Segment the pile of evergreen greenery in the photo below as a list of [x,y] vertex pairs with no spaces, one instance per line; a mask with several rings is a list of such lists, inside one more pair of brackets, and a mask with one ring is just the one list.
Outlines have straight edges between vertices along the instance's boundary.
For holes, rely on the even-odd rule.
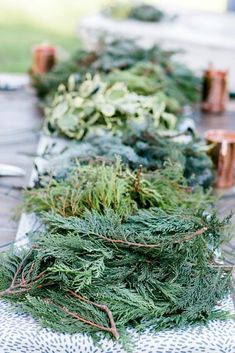
[[[232,282],[232,271],[221,263],[221,257],[218,257],[221,242],[227,237],[230,223],[229,217],[221,221],[215,212],[210,210],[211,196],[203,191],[199,186],[192,188],[183,175],[185,171],[180,164],[166,165],[161,169],[152,171],[142,167],[132,170],[118,159],[112,160],[103,159],[98,156],[89,161],[80,159],[80,163],[74,157],[66,165],[40,175],[33,188],[24,192],[24,209],[28,212],[36,212],[43,225],[42,230],[30,233],[28,247],[13,250],[0,256],[0,297],[17,304],[15,310],[31,314],[44,326],[61,332],[72,333],[85,332],[91,334],[96,341],[100,336],[96,334],[102,332],[113,338],[125,339],[128,327],[139,330],[149,329],[158,330],[207,322],[211,319],[226,319],[231,315],[215,306],[230,293]],[[140,134],[136,141],[144,144],[144,136]],[[158,138],[154,134],[153,147]]]
[[214,174],[212,162],[206,153],[205,147],[199,139],[187,132],[177,137],[171,136],[159,135],[155,130],[153,126],[139,129],[134,127],[121,136],[116,136],[106,133],[100,136],[94,135],[90,135],[86,137],[80,142],[72,142],[58,152],[49,151],[43,157],[50,160],[50,169],[54,170],[62,167],[67,168],[78,161],[85,163],[98,160],[100,161],[113,162],[117,156],[121,157],[122,162],[128,165],[133,170],[137,170],[141,164],[145,171],[153,171],[161,169],[168,165],[168,163],[181,165],[184,177],[186,177],[190,186],[200,185],[205,189],[211,187],[214,181]]
[[126,218],[129,214],[133,214],[140,208],[148,209],[152,207],[159,207],[165,211],[172,212],[176,209],[188,209],[192,208],[193,211],[208,206],[211,200],[208,193],[204,193],[200,187],[192,189],[184,177],[182,168],[176,164],[167,167],[158,171],[144,172],[140,166],[136,171],[132,171],[121,163],[119,158],[113,163],[109,164],[98,160],[82,165],[78,162],[65,168],[58,169],[56,173],[48,173],[39,176],[34,188],[24,192],[24,207],[26,211],[40,213],[44,211],[53,211],[65,217],[70,216],[82,216],[86,210],[94,210],[100,213],[107,209],[112,209],[122,218]]
[[0,278],[0,296],[17,304],[16,310],[30,313],[44,326],[58,331],[70,333],[87,332],[97,339],[96,332],[102,332],[116,339],[124,337],[127,328],[159,330],[174,327],[183,327],[189,324],[203,323],[215,318],[226,319],[230,314],[214,307],[229,294],[231,287],[231,270],[222,266],[217,256],[220,245],[227,233],[226,229],[229,224],[229,218],[220,221],[215,213],[207,213],[208,199],[200,190],[194,191],[189,189],[180,169],[169,167],[162,171],[144,175],[140,169],[133,173],[118,161],[113,165],[100,164],[73,167],[62,175],[50,177],[44,176],[33,190],[27,192],[25,202],[27,209],[37,211],[45,225],[43,231],[32,234],[29,246],[23,249],[16,249],[11,253],[1,255]]
[[33,84],[40,98],[44,98],[49,96],[53,97],[58,87],[62,83],[67,86],[68,78],[73,74],[76,80],[78,86],[83,81],[85,76],[88,72],[92,75],[99,73],[108,83],[123,82],[127,85],[129,90],[145,95],[159,93],[164,93],[168,100],[174,110],[182,108],[178,104],[191,104],[200,100],[200,81],[191,70],[184,65],[172,60],[175,52],[163,50],[156,45],[148,49],[143,48],[139,46],[132,40],[117,39],[107,43],[100,43],[99,48],[95,51],[90,52],[83,49],[77,50],[67,61],[59,62],[49,73],[41,75],[36,75],[32,73],[32,78]]

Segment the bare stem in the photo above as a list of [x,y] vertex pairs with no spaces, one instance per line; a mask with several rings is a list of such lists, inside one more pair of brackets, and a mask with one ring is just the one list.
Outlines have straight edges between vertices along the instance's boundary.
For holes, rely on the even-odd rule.
[[[105,328],[107,332],[107,330],[112,333],[115,338],[118,339],[119,337],[119,335],[115,324],[111,310],[104,304],[99,304],[89,300],[86,298],[70,290],[69,289],[69,293],[74,296],[80,300],[92,305],[100,309],[106,313],[109,319],[109,320],[111,327],[112,328]],[[103,328],[104,330],[104,325]]]
[[[142,243],[130,242],[125,240],[119,239],[115,239],[103,236],[99,234],[97,234],[99,237],[109,242],[111,242],[117,244],[119,243],[122,244],[130,246],[140,247],[147,248],[158,248],[162,245],[158,243],[154,244],[148,244]],[[192,239],[197,236],[201,235],[207,231],[208,229],[208,227],[204,227],[188,235],[181,239],[174,241],[173,244],[179,244],[185,241],[188,241]]]
[[142,169],[142,165],[139,165],[139,167],[137,171],[135,180],[134,184],[134,188],[136,192],[139,192],[140,191],[141,179]]
[[[32,253],[33,249],[31,249],[24,257],[15,272],[14,276],[10,285],[7,289],[0,292],[0,297],[12,295],[17,294],[22,294],[30,290],[33,285],[39,279],[45,274],[46,270],[39,273],[32,281],[32,279],[27,283],[22,270],[25,263],[25,262]],[[32,273],[34,263],[32,263],[32,264],[29,271],[30,276]],[[22,271],[20,281],[19,283],[16,283],[17,279],[20,274],[21,270]]]
[[33,249],[31,249],[24,257],[22,260],[15,273],[11,284],[9,288],[10,289],[14,287],[15,285],[15,283],[19,274],[22,269],[25,262],[32,253]]

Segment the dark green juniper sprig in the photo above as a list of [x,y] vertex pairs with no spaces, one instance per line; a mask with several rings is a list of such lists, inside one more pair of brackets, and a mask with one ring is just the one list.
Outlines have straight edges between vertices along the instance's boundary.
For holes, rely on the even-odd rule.
[[31,212],[53,211],[63,216],[82,216],[87,209],[96,211],[100,213],[104,213],[106,209],[112,208],[117,214],[123,218],[134,213],[140,208],[160,207],[164,210],[171,212],[179,208],[186,209],[190,208],[195,210],[209,205],[211,201],[209,193],[205,194],[199,186],[192,191],[183,175],[182,167],[175,165],[170,165],[164,169],[158,171],[146,172],[140,167],[137,171],[133,171],[121,164],[119,158],[114,164],[96,163],[90,163],[86,165],[76,164],[67,169],[63,169],[55,175],[42,175],[34,188],[25,192],[23,206],[26,211]]
[[212,318],[225,318],[229,315],[213,307],[228,294],[231,287],[231,272],[218,263],[214,254],[219,247],[229,220],[219,221],[216,215],[210,217],[201,211],[195,212],[183,212],[179,210],[171,214],[155,208],[148,210],[142,210],[127,218],[125,222],[116,214],[112,210],[108,210],[102,215],[94,211],[85,213],[83,218],[75,217],[65,218],[61,216],[47,213],[43,214],[47,228],[30,250],[23,250],[15,255],[1,255],[0,279],[2,279],[0,296],[18,303],[22,310],[31,314],[44,326],[60,331],[70,333],[85,332],[91,334],[102,331],[117,339],[127,326],[141,330],[149,326],[153,330],[182,326],[206,321]]

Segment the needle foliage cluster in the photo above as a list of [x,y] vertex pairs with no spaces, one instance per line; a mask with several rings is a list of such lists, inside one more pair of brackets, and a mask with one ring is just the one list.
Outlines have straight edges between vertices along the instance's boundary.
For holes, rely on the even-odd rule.
[[230,221],[230,217],[220,220],[215,211],[208,212],[211,199],[201,188],[190,188],[180,165],[169,165],[162,169],[147,172],[140,167],[133,171],[118,159],[114,162],[94,161],[87,163],[72,163],[65,168],[58,168],[56,173],[43,173],[35,183],[35,187],[25,193],[24,208],[29,212],[36,212],[42,221],[43,228],[31,234],[28,246],[23,249],[15,249],[0,256],[0,297],[17,304],[16,309],[30,314],[45,327],[49,327],[56,331],[70,333],[87,333],[98,339],[97,333],[103,333],[114,339],[125,339],[128,329],[142,330],[149,329],[154,331],[202,323],[212,319],[227,319],[231,314],[215,306],[231,292],[231,268],[224,267],[218,255],[221,243],[228,236]]
[[121,158],[122,162],[128,165],[130,169],[134,170],[138,169],[141,164],[144,170],[149,171],[160,170],[170,163],[180,165],[182,169],[184,177],[188,180],[190,186],[200,185],[205,189],[211,187],[214,181],[214,175],[212,162],[206,153],[205,146],[201,140],[187,132],[177,137],[166,135],[161,136],[155,131],[154,126],[137,129],[136,127],[130,128],[128,132],[119,136],[115,136],[107,133],[104,135],[98,136],[92,134],[86,137],[80,142],[73,142],[57,152],[52,149],[43,157],[50,160],[49,170],[57,170],[59,166],[66,168],[78,160],[83,163],[96,160],[111,162],[115,161],[117,155]]
[[114,164],[108,165],[103,162],[99,163],[91,163],[83,165],[77,163],[65,169],[58,170],[56,174],[40,175],[36,185],[33,189],[25,191],[24,196],[24,207],[26,211],[39,213],[45,211],[52,211],[65,217],[72,216],[82,216],[86,210],[94,210],[99,213],[103,213],[108,209],[113,209],[121,218],[125,218],[129,215],[134,213],[141,208],[148,209],[152,207],[160,207],[163,211],[172,212],[176,209],[191,209],[193,210],[208,206],[211,200],[209,194],[205,194],[202,189],[198,187],[192,191],[183,175],[182,169],[179,165],[169,166],[161,170],[149,172],[144,172],[139,168],[135,172],[122,165],[119,159]]

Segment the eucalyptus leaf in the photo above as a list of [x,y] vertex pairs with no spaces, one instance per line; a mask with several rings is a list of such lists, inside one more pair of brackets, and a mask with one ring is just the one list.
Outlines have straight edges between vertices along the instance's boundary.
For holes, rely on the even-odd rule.
[[106,104],[101,105],[100,110],[103,115],[109,117],[113,116],[115,113],[115,107],[113,105],[109,104],[106,103]]
[[[173,115],[164,114],[166,106],[164,99],[158,95],[145,96],[129,91],[126,85],[118,82],[113,85],[109,85],[105,82],[97,74],[93,77],[87,75],[85,80],[77,90],[68,92],[58,92],[55,96],[54,100],[51,105],[45,110],[46,116],[45,124],[54,127],[53,131],[57,131],[58,134],[68,135],[67,137],[77,139],[84,135],[97,126],[105,127],[112,131],[123,130],[128,130],[130,122],[135,121],[139,124],[143,124],[148,119],[153,119],[158,129],[176,129],[177,117]],[[82,128],[83,130],[85,125],[87,129],[81,134],[76,133]]]
[[65,133],[68,131],[76,131],[78,123],[78,117],[74,115],[64,115],[64,116],[60,118],[57,122],[59,128]]

